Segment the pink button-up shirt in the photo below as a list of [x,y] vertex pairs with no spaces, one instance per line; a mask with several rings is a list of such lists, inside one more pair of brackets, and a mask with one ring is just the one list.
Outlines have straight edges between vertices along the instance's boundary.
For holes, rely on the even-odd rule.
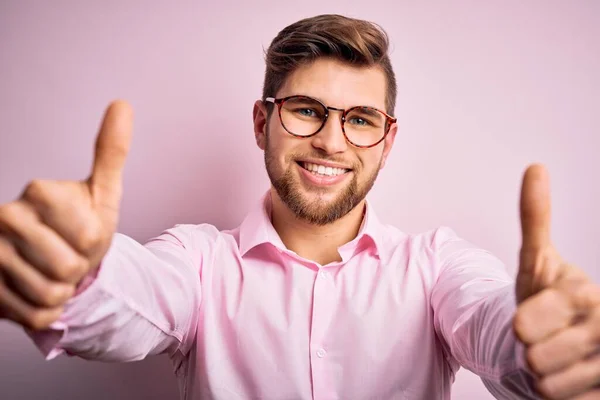
[[380,222],[369,204],[358,237],[338,249],[342,260],[323,266],[303,258],[286,248],[270,222],[270,198],[268,194],[236,230],[219,231],[212,225],[178,225],[143,245],[118,233],[92,282],[68,303],[63,315],[47,332],[32,334],[33,339],[49,360],[64,352],[88,359],[111,361],[137,361],[149,355],[167,353],[172,361],[182,399],[344,399],[450,399],[451,384],[460,365],[480,375],[488,389],[499,398],[534,398],[520,347],[510,326],[515,307],[514,284],[502,263],[491,254],[459,238],[447,227],[421,234],[408,234]]

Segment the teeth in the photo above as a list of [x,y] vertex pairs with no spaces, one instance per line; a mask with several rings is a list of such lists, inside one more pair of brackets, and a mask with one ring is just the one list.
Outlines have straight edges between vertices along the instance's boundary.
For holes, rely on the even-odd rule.
[[328,176],[335,176],[340,175],[348,171],[342,168],[338,168],[326,167],[325,166],[311,163],[306,163],[302,163],[304,168],[316,174]]

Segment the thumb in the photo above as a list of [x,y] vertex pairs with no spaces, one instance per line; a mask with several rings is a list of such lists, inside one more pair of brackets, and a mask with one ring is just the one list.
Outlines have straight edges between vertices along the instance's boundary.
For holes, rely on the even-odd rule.
[[534,164],[527,169],[524,175],[521,192],[520,205],[520,211],[522,235],[522,251],[535,253],[550,246],[551,209],[549,176],[545,168],[539,164]]
[[541,165],[536,164],[529,167],[526,171],[523,178],[520,202],[520,213],[522,236],[522,245],[520,253],[520,262],[516,284],[516,295],[519,303],[538,291],[548,283],[554,280],[557,269],[556,265],[557,259],[551,256],[548,250],[553,250],[550,246],[550,208],[549,179],[546,169]]
[[133,112],[131,106],[125,101],[117,100],[110,104],[105,113],[101,127],[96,140],[94,161],[92,173],[87,183],[91,193],[93,205],[102,208],[108,209],[112,212],[118,211],[122,192],[122,180],[123,170],[131,141],[133,120]]

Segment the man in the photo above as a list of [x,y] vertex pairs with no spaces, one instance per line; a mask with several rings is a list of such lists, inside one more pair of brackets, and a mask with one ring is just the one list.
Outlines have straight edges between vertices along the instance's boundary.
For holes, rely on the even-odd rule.
[[536,389],[548,398],[599,399],[600,361],[595,354],[600,333],[600,290],[579,269],[562,261],[550,243],[548,178],[542,166],[531,166],[524,175],[521,203],[523,242],[519,272],[515,286],[499,259],[461,239],[447,228],[412,236],[382,223],[365,199],[388,156],[398,129],[394,115],[396,88],[385,32],[369,22],[326,14],[300,21],[282,30],[269,46],[263,96],[254,105],[254,130],[258,147],[265,152],[265,165],[273,187],[237,229],[222,232],[209,225],[177,225],[144,245],[116,232],[122,186],[122,171],[130,140],[133,112],[120,100],[109,106],[97,139],[95,163],[90,178],[82,182],[32,181],[18,200],[0,207],[0,315],[24,326],[48,359],[64,352],[88,359],[111,361],[135,361],[152,354],[168,353],[173,363],[183,399],[449,399],[454,374],[461,365],[480,375],[491,392],[499,398],[537,398]]

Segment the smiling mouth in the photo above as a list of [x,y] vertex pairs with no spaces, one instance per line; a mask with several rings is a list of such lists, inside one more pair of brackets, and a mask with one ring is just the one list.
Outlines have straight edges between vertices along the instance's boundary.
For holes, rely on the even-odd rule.
[[323,165],[305,162],[298,162],[299,165],[306,170],[317,176],[327,176],[329,177],[342,175],[351,171],[350,169],[327,167]]

